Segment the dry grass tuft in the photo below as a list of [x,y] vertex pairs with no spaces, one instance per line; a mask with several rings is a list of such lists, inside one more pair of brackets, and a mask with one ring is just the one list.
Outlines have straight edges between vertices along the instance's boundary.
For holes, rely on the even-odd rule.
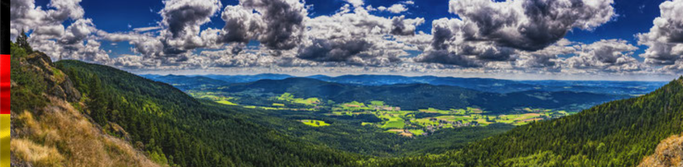
[[64,158],[57,150],[56,148],[50,147],[42,146],[31,141],[27,139],[12,139],[11,141],[10,148],[17,156],[23,160],[31,163],[37,166],[63,166],[62,162]]
[[679,166],[683,166],[683,136],[674,135],[660,142],[655,150],[654,154],[644,158],[639,166],[644,167],[660,167]]
[[[64,166],[91,167],[124,166],[158,166],[138,151],[133,148],[130,144],[120,139],[107,135],[87,118],[67,102],[63,100],[55,98],[50,98],[51,103],[43,109],[42,114],[34,116],[31,112],[22,112],[17,118],[17,136],[22,139],[13,139],[11,150],[25,160],[40,166],[44,166],[39,164],[48,164],[45,166],[58,166],[62,163]],[[48,153],[56,157],[47,156],[47,161],[44,153]]]

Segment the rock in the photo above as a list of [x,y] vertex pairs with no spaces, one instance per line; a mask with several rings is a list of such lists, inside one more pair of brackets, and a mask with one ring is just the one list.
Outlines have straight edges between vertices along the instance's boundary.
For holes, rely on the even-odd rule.
[[61,99],[66,99],[66,94],[62,88],[63,87],[58,86],[54,86],[54,87],[50,89],[50,94],[57,97]]
[[50,57],[45,54],[41,52],[35,52],[27,56],[27,61],[28,63],[37,67],[47,74],[52,75],[51,67],[54,67]]
[[660,142],[655,150],[654,154],[647,157],[643,160],[639,166],[644,167],[665,167],[674,166],[683,167],[683,136],[675,135]]
[[28,55],[26,60],[29,64],[33,66],[35,70],[43,75],[45,80],[48,85],[54,85],[49,91],[50,94],[62,99],[64,99],[70,102],[78,102],[81,98],[81,94],[74,86],[73,82],[60,70],[56,69],[49,56],[41,52],[35,52],[29,55]]
[[67,77],[66,77],[64,81],[59,85],[64,89],[66,96],[66,100],[70,102],[76,102],[80,100],[81,98],[81,94],[74,86],[72,81]]

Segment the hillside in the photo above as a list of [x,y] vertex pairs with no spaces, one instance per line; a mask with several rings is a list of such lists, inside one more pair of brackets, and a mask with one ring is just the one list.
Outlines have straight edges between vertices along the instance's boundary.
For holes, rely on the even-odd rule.
[[399,164],[449,164],[456,163],[467,166],[622,166],[634,166],[639,164],[645,157],[653,154],[658,144],[663,140],[673,135],[680,134],[683,130],[683,77],[651,93],[640,97],[610,102],[585,110],[578,114],[549,121],[542,121],[515,128],[505,133],[473,143],[463,149],[439,156],[408,158],[401,159]]
[[[89,107],[82,102],[87,98],[81,96],[80,92],[74,88],[72,82],[69,77],[64,75],[62,71],[55,68],[49,58],[45,54],[37,52],[27,55],[22,49],[16,48],[12,45],[12,77],[11,81],[12,97],[11,130],[11,141],[10,148],[12,166],[161,166],[130,144],[130,141],[125,138],[118,138],[106,133],[99,124],[93,124],[89,116],[83,114],[81,109]],[[123,131],[116,131],[112,133],[127,134]],[[107,125],[117,127],[116,123]]]
[[246,120],[244,115],[229,109],[205,105],[168,84],[153,81],[110,67],[69,60],[52,63],[48,57],[40,52],[23,57],[21,53],[13,54],[13,74],[12,107],[13,132],[12,141],[13,163],[44,166],[145,166],[149,163],[172,166],[273,166],[277,165],[300,166],[332,166],[351,162],[355,155],[333,150],[326,146],[317,145],[286,136],[274,130]]
[[[260,80],[255,82],[234,84],[213,88],[203,88],[202,91],[223,92],[231,96],[249,97],[278,96],[284,93],[290,93],[296,97],[310,98],[315,97],[338,102],[349,102],[356,101],[368,103],[374,100],[383,101],[387,103],[408,110],[424,109],[429,107],[446,110],[456,108],[479,107],[487,111],[498,112],[506,112],[525,107],[540,108],[553,108],[572,107],[578,105],[594,104],[627,97],[627,96],[562,91],[556,92],[528,91],[510,93],[504,94],[484,92],[453,86],[442,86],[426,84],[406,84],[371,86],[343,84],[306,78],[289,78],[282,80]],[[248,99],[247,104],[258,100]]]
[[354,156],[335,151],[325,146],[315,145],[282,135],[274,130],[246,120],[247,116],[233,110],[205,105],[168,84],[153,81],[119,70],[110,67],[69,60],[55,63],[68,75],[73,77],[75,87],[90,95],[92,99],[99,99],[90,114],[97,123],[102,124],[109,122],[117,123],[130,134],[133,141],[145,145],[145,150],[154,155],[159,155],[162,162],[184,166],[236,165],[241,166],[269,166],[287,164],[296,166],[341,164]]

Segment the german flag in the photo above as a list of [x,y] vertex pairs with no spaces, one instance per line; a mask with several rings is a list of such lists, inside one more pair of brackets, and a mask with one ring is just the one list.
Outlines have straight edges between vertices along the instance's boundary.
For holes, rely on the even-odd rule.
[[10,105],[11,101],[10,94],[10,46],[9,47],[10,39],[9,31],[10,9],[10,0],[2,0],[0,10],[0,81],[0,167],[10,167]]

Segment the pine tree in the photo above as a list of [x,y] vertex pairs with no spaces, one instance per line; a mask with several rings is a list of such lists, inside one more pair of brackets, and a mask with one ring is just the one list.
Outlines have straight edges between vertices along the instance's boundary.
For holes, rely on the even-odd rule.
[[88,94],[90,99],[87,103],[89,110],[90,108],[92,118],[98,123],[103,124],[107,123],[107,117],[106,119],[107,109],[107,105],[106,101],[105,96],[106,95],[102,87],[101,81],[99,77],[96,75],[94,75],[91,83],[89,86],[89,90]]
[[24,30],[22,29],[21,34],[17,37],[16,42],[16,43],[19,47],[24,49],[27,53],[32,53],[33,51],[31,47],[28,42],[28,38]]

